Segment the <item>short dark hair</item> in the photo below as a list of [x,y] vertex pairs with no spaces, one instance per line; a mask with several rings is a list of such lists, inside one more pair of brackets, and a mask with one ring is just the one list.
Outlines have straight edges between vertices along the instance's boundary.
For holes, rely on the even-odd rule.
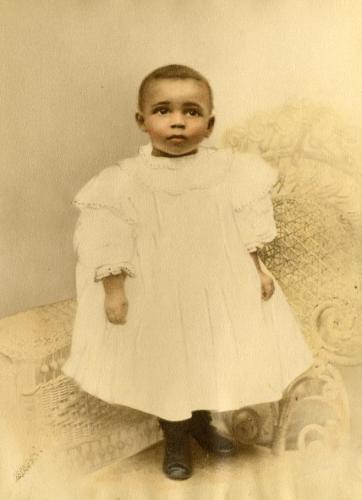
[[147,87],[151,81],[159,79],[193,79],[202,82],[206,86],[209,96],[211,111],[213,108],[213,93],[210,85],[207,79],[199,72],[185,65],[172,64],[160,67],[154,70],[145,77],[141,83],[138,94],[138,102],[139,110],[142,111],[145,92]]

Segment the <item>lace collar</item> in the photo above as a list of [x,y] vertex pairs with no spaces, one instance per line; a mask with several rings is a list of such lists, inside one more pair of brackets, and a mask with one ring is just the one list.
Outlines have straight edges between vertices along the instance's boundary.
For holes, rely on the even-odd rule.
[[151,143],[140,147],[139,151],[139,155],[142,160],[147,163],[149,167],[157,169],[161,169],[166,168],[166,169],[175,170],[186,167],[191,166],[196,162],[198,162],[202,157],[206,157],[208,153],[211,148],[200,147],[196,153],[184,156],[178,157],[177,156],[173,157],[156,156],[152,155],[152,144]]
[[167,157],[158,157],[152,155],[152,146],[149,144],[140,148],[138,159],[138,167],[134,170],[134,175],[137,181],[146,186],[153,191],[161,191],[173,195],[179,195],[187,191],[205,189],[209,188],[222,182],[226,174],[230,167],[230,162],[222,160],[223,153],[213,148],[200,148],[197,153],[180,157],[173,158]]

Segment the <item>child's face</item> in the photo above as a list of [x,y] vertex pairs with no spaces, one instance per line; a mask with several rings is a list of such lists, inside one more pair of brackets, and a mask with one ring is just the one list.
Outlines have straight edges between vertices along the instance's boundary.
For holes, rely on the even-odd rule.
[[205,83],[191,79],[162,79],[151,81],[147,87],[143,103],[143,110],[136,114],[136,119],[141,129],[149,134],[153,147],[153,155],[160,156],[181,156],[195,152],[202,141],[211,134],[214,123],[214,119],[211,115],[209,94]]

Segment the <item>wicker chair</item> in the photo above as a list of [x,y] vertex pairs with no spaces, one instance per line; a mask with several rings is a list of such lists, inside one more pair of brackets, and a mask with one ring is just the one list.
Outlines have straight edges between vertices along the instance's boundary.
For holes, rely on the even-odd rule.
[[[282,286],[302,325],[305,336],[316,357],[315,367],[291,384],[281,402],[246,408],[219,416],[216,422],[231,432],[243,444],[258,444],[271,447],[275,454],[290,448],[302,448],[320,443],[330,446],[340,445],[348,438],[349,414],[347,397],[336,365],[362,363],[362,343],[358,332],[361,316],[361,299],[359,277],[361,266],[358,235],[361,224],[359,205],[362,178],[357,168],[362,154],[353,130],[343,125],[343,120],[330,110],[305,103],[298,103],[275,109],[270,113],[257,114],[241,125],[226,131],[223,140],[223,146],[259,153],[280,170],[281,180],[274,194],[275,215],[279,232],[278,238],[262,250],[262,258]],[[73,382],[62,374],[61,366],[69,351],[75,306],[74,299],[24,312],[0,321],[0,367],[2,399],[16,411],[31,437],[24,449],[24,465],[17,470],[18,480],[24,475],[44,447],[50,448],[60,456],[64,456],[71,465],[85,471],[91,471],[115,460],[125,458],[158,441],[161,435],[155,418],[127,408],[121,411],[79,390]]]
[[361,314],[361,256],[359,251],[361,240],[361,195],[362,179],[360,167],[362,148],[357,139],[358,130],[347,127],[339,116],[330,109],[300,102],[253,116],[243,124],[226,131],[222,145],[242,151],[258,152],[279,170],[281,180],[274,193],[274,207],[279,237],[262,250],[262,259],[278,280],[301,323],[305,337],[315,355],[315,367],[292,383],[279,403],[243,409],[226,417],[225,424],[244,443],[259,443],[271,446],[274,453],[279,454],[287,448],[301,448],[323,444],[334,447],[345,442],[349,433],[349,410],[347,397],[337,366],[362,364],[362,342],[360,334]]
[[[25,462],[42,450],[51,448],[55,454],[72,468],[90,471],[118,459],[126,458],[153,444],[160,439],[160,432],[155,419],[143,413],[124,407],[121,412],[118,407],[110,405],[80,390],[75,383],[61,372],[61,367],[68,355],[70,348],[72,326],[76,307],[75,299],[36,308],[4,319],[0,321],[0,367],[1,383],[0,396],[10,418],[17,418],[22,428],[22,437],[17,445],[23,449]],[[20,467],[18,474],[20,478],[24,472],[24,467]]]

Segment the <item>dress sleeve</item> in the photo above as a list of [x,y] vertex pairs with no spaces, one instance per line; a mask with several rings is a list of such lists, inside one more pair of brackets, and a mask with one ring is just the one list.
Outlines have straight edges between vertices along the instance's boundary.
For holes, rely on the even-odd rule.
[[276,170],[265,162],[263,159],[252,155],[246,155],[241,159],[236,155],[233,168],[234,172],[233,192],[232,197],[235,216],[242,240],[243,240],[248,251],[252,252],[263,247],[267,243],[271,242],[277,235],[277,231],[273,213],[273,207],[271,195],[272,188],[278,182],[278,174]]
[[134,209],[128,176],[121,171],[120,167],[110,167],[91,179],[80,191],[76,196],[73,202],[75,206],[79,208],[80,212],[74,235],[74,247],[80,264],[94,270],[94,280],[98,281],[107,276],[121,273],[122,271],[132,277],[136,275],[136,270],[134,264],[136,215]]

